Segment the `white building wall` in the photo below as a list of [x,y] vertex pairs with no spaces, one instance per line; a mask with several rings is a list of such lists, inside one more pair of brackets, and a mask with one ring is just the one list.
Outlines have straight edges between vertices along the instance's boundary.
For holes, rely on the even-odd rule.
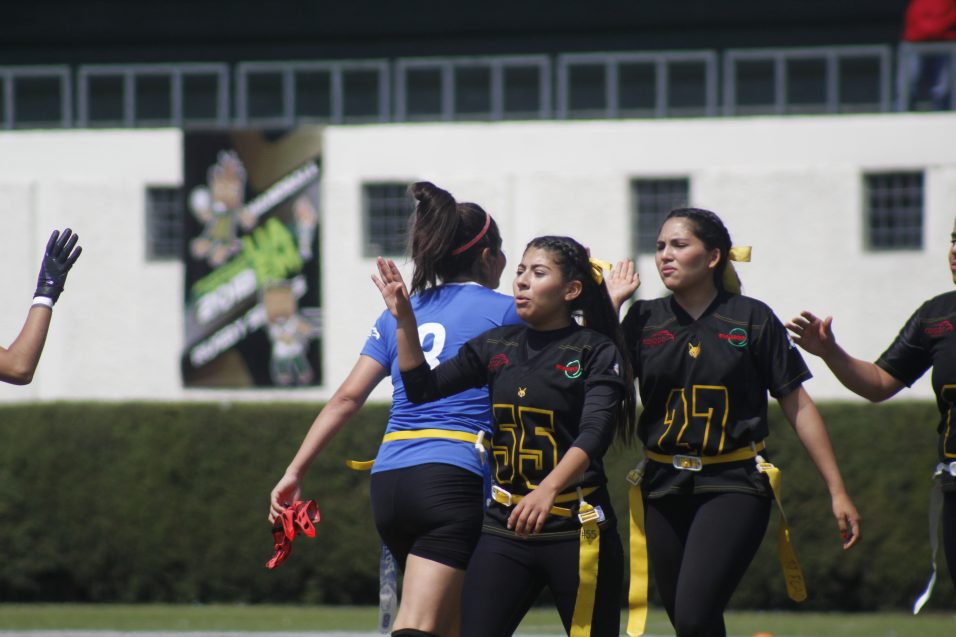
[[6,309],[0,317],[0,337],[7,346],[19,332],[28,310],[45,244],[53,228],[72,227],[79,235],[84,251],[69,277],[66,288],[55,308],[50,333],[33,383],[25,387],[0,386],[0,400],[109,399],[174,399],[182,396],[178,364],[182,338],[183,266],[177,262],[146,262],[144,192],[147,185],[177,185],[182,182],[181,134],[177,131],[122,131],[13,132],[0,134],[0,216],[3,229],[0,290]]
[[[629,180],[639,177],[690,176],[692,204],[718,211],[729,227],[736,243],[754,246],[754,262],[737,267],[748,294],[766,301],[784,321],[806,309],[835,316],[835,329],[841,343],[855,355],[875,360],[920,302],[952,288],[946,257],[956,209],[956,120],[953,114],[895,115],[694,120],[391,125],[329,129],[326,138],[323,191],[327,227],[322,244],[335,269],[327,269],[324,283],[327,333],[326,376],[333,385],[349,371],[341,362],[354,360],[373,318],[383,307],[376,290],[366,281],[375,264],[361,256],[361,185],[370,181],[428,179],[451,191],[459,200],[474,200],[485,206],[501,225],[510,272],[527,240],[542,233],[568,233],[591,247],[593,255],[615,261],[624,256],[636,256],[644,280],[640,295],[648,299],[664,293],[650,255],[630,255]],[[920,252],[867,253],[863,246],[862,174],[867,171],[926,169],[925,248]],[[854,399],[813,356],[807,359],[816,377],[807,388],[818,399]],[[928,375],[904,395],[914,398],[932,398]]]
[[[953,288],[945,261],[956,203],[956,114],[894,115],[693,120],[375,125],[327,129],[322,164],[323,342],[324,388],[289,390],[184,390],[178,373],[182,336],[183,273],[181,263],[145,261],[145,186],[181,184],[182,138],[178,131],[77,131],[0,133],[1,294],[8,309],[0,315],[0,340],[12,341],[26,316],[43,247],[51,229],[69,225],[79,232],[84,250],[58,306],[37,376],[29,387],[0,386],[0,400],[127,399],[326,400],[348,373],[383,303],[369,280],[375,261],[362,255],[362,183],[430,179],[463,200],[480,202],[500,223],[509,260],[502,291],[510,290],[510,275],[527,240],[541,234],[570,234],[590,247],[594,255],[611,261],[636,256],[644,280],[639,295],[652,298],[663,292],[650,255],[630,255],[630,181],[635,178],[689,176],[692,204],[715,210],[724,218],[736,243],[754,246],[754,262],[737,266],[747,293],[768,302],[783,320],[805,309],[834,315],[836,335],[851,353],[872,360],[886,347],[905,320],[923,300]],[[863,249],[862,173],[869,170],[925,170],[925,247],[922,252],[868,253]],[[815,358],[807,357],[816,377],[807,387],[817,399],[853,399]],[[926,377],[906,396],[928,399],[932,394]],[[391,389],[386,381],[372,396],[386,401]]]

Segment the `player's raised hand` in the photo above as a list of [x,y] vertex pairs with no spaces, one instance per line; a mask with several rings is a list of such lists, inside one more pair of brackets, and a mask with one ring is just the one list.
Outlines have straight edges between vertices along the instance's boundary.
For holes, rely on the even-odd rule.
[[413,315],[408,292],[400,272],[393,260],[377,257],[377,265],[378,275],[372,274],[372,280],[380,291],[389,310],[396,319],[403,319]]
[[35,297],[46,297],[55,303],[63,290],[68,273],[82,252],[82,248],[77,246],[78,236],[74,234],[70,228],[66,228],[61,234],[57,229],[53,231],[46,247],[38,278]]
[[613,267],[609,274],[604,278],[610,298],[616,310],[619,310],[622,304],[633,295],[640,285],[640,275],[636,272],[633,260],[629,259],[619,261],[617,265]]
[[810,353],[824,358],[833,351],[836,346],[836,341],[832,329],[832,316],[821,319],[808,311],[803,311],[800,316],[796,317],[786,324],[787,329],[792,333],[793,339],[801,348]]

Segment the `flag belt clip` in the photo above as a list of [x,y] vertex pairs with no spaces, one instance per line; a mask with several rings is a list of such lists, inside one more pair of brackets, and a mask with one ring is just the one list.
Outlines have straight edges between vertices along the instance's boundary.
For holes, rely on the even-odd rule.
[[[527,496],[511,493],[496,484],[491,486],[491,499],[497,503],[507,507],[514,506]],[[597,519],[598,522],[603,522],[605,518],[602,510],[597,506],[591,510],[580,513],[578,517],[582,524],[592,519]],[[555,499],[555,504],[561,503],[572,502],[579,499],[578,491],[559,494]],[[552,506],[549,512],[553,515],[569,518],[573,516],[571,509],[566,507]],[[581,498],[596,491],[598,487],[588,487],[579,490]]]
[[934,477],[940,476],[944,473],[949,473],[951,476],[956,477],[956,460],[948,463],[939,463],[936,468],[934,473]]
[[701,456],[680,454],[673,455],[661,454],[648,449],[644,450],[645,458],[658,463],[671,465],[678,470],[698,472],[706,465],[736,462],[755,458],[759,452],[765,449],[765,443],[761,441],[749,447],[744,447],[722,454]]

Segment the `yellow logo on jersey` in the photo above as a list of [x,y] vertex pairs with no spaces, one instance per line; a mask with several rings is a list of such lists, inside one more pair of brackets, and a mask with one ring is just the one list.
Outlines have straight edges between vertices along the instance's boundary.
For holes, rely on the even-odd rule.
[[688,352],[691,357],[695,359],[699,356],[701,349],[701,344],[696,345],[696,346],[691,343],[688,343]]
[[527,389],[526,387],[518,387],[518,392],[517,392],[519,397],[525,397]]

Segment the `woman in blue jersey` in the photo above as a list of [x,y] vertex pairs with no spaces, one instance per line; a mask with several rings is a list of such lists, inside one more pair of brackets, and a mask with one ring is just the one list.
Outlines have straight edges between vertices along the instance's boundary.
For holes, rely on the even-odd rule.
[[[490,433],[491,413],[486,389],[477,389],[428,405],[413,405],[407,400],[397,362],[395,319],[386,310],[377,320],[354,368],[315,420],[293,460],[271,494],[270,522],[290,503],[300,499],[301,481],[310,464],[336,433],[363,404],[374,387],[389,375],[393,385],[393,401],[386,433],[372,469],[371,496],[374,520],[382,538],[403,569],[403,593],[392,636],[457,636],[462,582],[466,566],[481,531],[485,471],[481,454],[483,434]],[[410,244],[414,268],[411,293],[416,314],[421,317],[419,336],[427,359],[432,366],[455,355],[462,344],[492,327],[519,322],[512,298],[495,292],[505,264],[498,227],[490,215],[475,203],[457,203],[449,193],[427,182],[418,182],[409,189],[417,202]]]

